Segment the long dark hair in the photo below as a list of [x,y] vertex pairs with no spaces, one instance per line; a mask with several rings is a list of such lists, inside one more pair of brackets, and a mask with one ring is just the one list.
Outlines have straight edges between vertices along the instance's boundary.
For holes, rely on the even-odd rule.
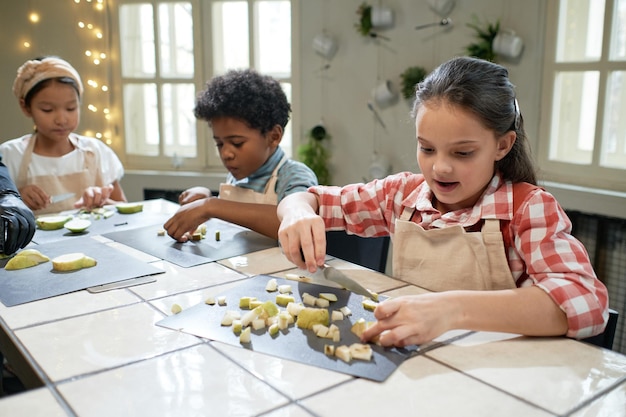
[[523,120],[516,97],[514,86],[508,78],[508,70],[501,66],[485,60],[468,57],[458,57],[445,62],[438,67],[416,86],[416,97],[412,112],[413,118],[422,104],[432,100],[440,100],[462,108],[474,114],[486,128],[491,130],[499,137],[510,131],[515,131],[517,137],[513,147],[505,157],[495,163],[495,169],[502,174],[503,179],[515,182],[527,182],[536,185],[536,173],[524,127]]

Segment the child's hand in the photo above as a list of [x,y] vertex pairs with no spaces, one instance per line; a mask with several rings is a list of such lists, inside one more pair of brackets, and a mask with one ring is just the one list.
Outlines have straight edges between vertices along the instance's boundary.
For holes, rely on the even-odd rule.
[[204,205],[209,200],[202,199],[180,207],[177,211],[163,226],[170,237],[180,242],[185,242],[189,240],[189,236],[193,234],[197,227],[209,219],[205,210]]
[[114,189],[114,185],[109,185],[102,187],[96,187],[98,186],[89,187],[83,192],[83,196],[77,201],[73,204],[75,208],[83,208],[88,209],[100,207],[104,206],[109,200],[109,198],[112,193]]
[[379,304],[373,313],[378,321],[364,332],[361,339],[367,341],[380,334],[379,343],[383,346],[393,346],[402,347],[410,345],[419,345],[430,341],[452,328],[452,320],[454,308],[449,309],[445,293],[430,293],[418,295],[403,296],[387,300]]
[[186,190],[181,193],[178,199],[180,205],[187,204],[200,199],[211,197],[211,192],[208,188],[199,186],[197,187],[193,187]]
[[34,184],[29,184],[20,189],[19,190],[22,199],[27,206],[32,210],[38,210],[46,208],[50,202],[50,196],[42,189],[38,186]]
[[287,259],[302,269],[307,269],[311,272],[315,272],[318,266],[323,265],[325,259],[326,245],[326,241],[325,226],[322,218],[312,212],[305,211],[291,213],[283,218],[278,233],[280,243],[283,251]]

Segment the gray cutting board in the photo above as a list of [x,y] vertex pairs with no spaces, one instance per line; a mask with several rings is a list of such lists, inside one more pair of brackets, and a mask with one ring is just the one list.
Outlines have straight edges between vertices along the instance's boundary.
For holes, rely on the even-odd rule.
[[[38,244],[67,240],[73,238],[80,237],[101,235],[116,231],[130,230],[148,225],[158,225],[157,228],[164,224],[171,215],[157,213],[143,212],[128,214],[123,214],[115,212],[111,217],[105,219],[101,217],[97,220],[93,216],[89,219],[91,223],[90,227],[85,231],[81,233],[73,233],[64,228],[53,230],[45,230],[37,229],[32,241]],[[110,209],[115,211],[115,208]]]
[[97,265],[93,267],[70,272],[55,272],[50,261],[26,269],[9,271],[3,269],[8,259],[0,261],[0,301],[8,307],[89,288],[139,277],[163,273],[164,271],[128,255],[119,250],[87,237],[80,237],[74,239],[38,245],[30,245],[29,248],[37,249],[51,259],[60,255],[75,252],[81,252],[96,259]]
[[[157,236],[160,226],[149,226],[131,230],[123,230],[104,234],[105,237],[180,266],[189,267],[245,254],[277,246],[278,242],[275,240],[245,228],[217,219],[211,219],[205,223],[207,227],[206,238],[198,241],[190,241],[183,243],[179,243],[167,235]],[[220,231],[220,241],[216,240],[216,231]]]
[[324,352],[324,344],[347,345],[360,341],[349,329],[361,317],[368,321],[375,321],[373,313],[361,307],[362,297],[347,290],[275,278],[279,284],[290,284],[297,302],[301,302],[301,295],[305,292],[317,296],[321,292],[331,292],[337,295],[339,301],[330,303],[329,310],[338,309],[347,304],[353,315],[335,323],[341,329],[341,341],[335,344],[329,339],[319,338],[310,330],[298,329],[295,324],[286,331],[280,331],[276,337],[270,336],[266,329],[252,332],[251,343],[246,345],[240,344],[238,335],[234,334],[231,327],[219,325],[226,310],[240,310],[243,314],[246,310],[239,309],[239,299],[244,296],[254,296],[261,300],[275,300],[276,293],[268,293],[265,289],[267,281],[273,277],[265,275],[259,275],[245,281],[240,285],[221,294],[226,296],[227,306],[199,304],[159,321],[157,325],[186,333],[294,361],[377,381],[384,381],[405,359],[419,353],[419,348],[415,346],[406,349],[384,348],[380,346],[372,345],[374,353],[371,362],[357,360],[347,363],[339,359],[327,356]]

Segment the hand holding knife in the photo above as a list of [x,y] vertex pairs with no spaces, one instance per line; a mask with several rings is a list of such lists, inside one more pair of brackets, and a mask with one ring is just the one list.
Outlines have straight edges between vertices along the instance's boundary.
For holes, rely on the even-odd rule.
[[74,197],[75,197],[75,193],[63,193],[65,194],[61,194],[55,195],[50,197],[50,200],[49,200],[51,204],[57,203],[68,199]]

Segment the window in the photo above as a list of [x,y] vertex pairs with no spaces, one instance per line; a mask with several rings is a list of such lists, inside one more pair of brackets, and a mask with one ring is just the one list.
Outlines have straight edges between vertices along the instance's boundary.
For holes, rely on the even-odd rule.
[[544,77],[543,100],[546,116],[540,127],[541,139],[539,154],[543,177],[548,180],[622,191],[626,191],[626,117],[619,117],[626,113],[626,0],[560,0],[548,3],[546,39],[551,40],[546,45],[544,64]]
[[[124,142],[123,158],[127,169],[171,169],[202,170],[215,168],[224,169],[214,148],[210,130],[205,122],[196,120],[193,113],[197,91],[203,88],[208,79],[229,70],[252,67],[279,80],[285,89],[288,99],[292,102],[291,59],[291,0],[118,0],[116,13],[120,71],[118,75],[122,93],[115,104],[121,109],[121,122],[118,127]],[[290,156],[292,139],[290,123],[287,127],[281,146]]]

